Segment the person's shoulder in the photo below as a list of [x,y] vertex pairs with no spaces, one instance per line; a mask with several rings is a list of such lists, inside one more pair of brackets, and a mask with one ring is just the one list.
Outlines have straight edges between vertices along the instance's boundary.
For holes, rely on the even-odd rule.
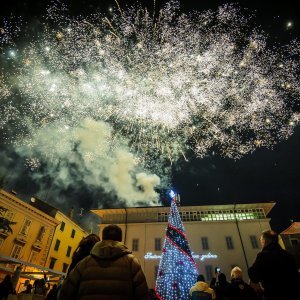
[[137,257],[136,257],[131,253],[127,253],[125,256],[133,263],[140,265],[140,263]]

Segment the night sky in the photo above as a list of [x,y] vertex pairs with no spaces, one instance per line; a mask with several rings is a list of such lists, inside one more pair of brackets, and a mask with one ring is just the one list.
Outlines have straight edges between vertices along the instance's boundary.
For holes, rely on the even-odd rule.
[[[277,203],[270,215],[274,229],[279,231],[285,229],[292,221],[299,221],[300,211],[300,187],[299,182],[300,159],[299,155],[300,143],[300,129],[298,125],[293,135],[287,140],[280,142],[271,149],[259,148],[253,153],[236,160],[221,157],[217,154],[209,153],[202,159],[194,157],[192,153],[187,153],[188,163],[183,158],[173,165],[172,179],[174,187],[181,196],[181,205],[197,205],[264,202],[273,202]],[[227,3],[235,3],[239,5],[246,16],[249,12],[254,15],[252,22],[254,26],[263,30],[268,37],[267,41],[270,47],[277,45],[283,45],[300,36],[300,23],[298,11],[296,7],[296,1],[290,0],[267,3],[267,1],[248,0],[242,1],[221,1],[199,0],[197,1],[181,1],[182,11],[196,10],[201,11],[209,9],[215,10],[220,5]],[[17,190],[21,197],[25,197],[36,192],[37,187],[34,182],[28,178],[28,170],[21,167],[22,162],[12,150],[0,140],[3,153],[10,159],[10,163],[3,163],[7,171],[6,176],[8,181],[6,188]],[[0,17],[5,17],[11,14],[23,16],[24,21],[36,23],[49,1],[11,0],[0,4]],[[109,8],[115,6],[113,1],[78,0],[74,1],[66,1],[70,6],[71,14],[87,14],[97,11],[108,12]],[[104,207],[109,207],[112,199],[103,193],[81,190],[81,194],[77,193],[75,197],[79,203],[78,207],[92,208],[95,202],[91,199],[102,197]],[[51,199],[51,188],[38,196]],[[63,192],[74,199],[72,190]],[[151,7],[152,1],[141,1]],[[121,6],[132,1],[119,1]],[[167,203],[162,191],[163,204]],[[11,173],[18,173],[18,179]],[[159,6],[162,1],[157,1],[156,5]],[[113,206],[118,206],[116,201]]]

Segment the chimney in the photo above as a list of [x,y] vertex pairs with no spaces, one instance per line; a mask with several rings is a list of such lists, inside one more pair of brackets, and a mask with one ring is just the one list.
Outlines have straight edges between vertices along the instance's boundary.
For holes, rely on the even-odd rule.
[[74,207],[70,207],[72,208],[69,210],[69,217],[72,221],[73,220],[74,214]]

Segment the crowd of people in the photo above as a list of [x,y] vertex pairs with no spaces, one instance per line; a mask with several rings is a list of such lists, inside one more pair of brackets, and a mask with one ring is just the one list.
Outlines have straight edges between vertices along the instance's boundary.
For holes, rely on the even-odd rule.
[[237,266],[232,269],[230,275],[231,279],[229,283],[226,278],[226,275],[217,270],[215,276],[211,281],[209,286],[206,282],[203,275],[199,275],[195,284],[190,290],[190,299],[193,300],[279,300],[296,300],[300,299],[300,288],[299,275],[296,263],[292,255],[291,255],[279,245],[278,234],[271,230],[267,230],[262,233],[260,240],[262,249],[258,254],[254,263],[248,270],[249,284],[243,280],[243,273],[240,267]]
[[[33,285],[28,284],[22,293],[42,295],[45,300],[93,300],[97,299],[106,300],[143,300],[150,299],[146,279],[139,262],[122,242],[122,229],[116,225],[109,225],[103,229],[101,242],[97,235],[91,234],[84,238],[73,253],[72,260],[66,278],[62,278],[58,284],[54,284],[51,289],[45,273],[44,278],[36,280]],[[249,283],[244,282],[243,270],[237,266],[232,269],[230,275],[231,279],[229,283],[225,274],[216,269],[216,274],[208,285],[203,275],[199,275],[196,283],[190,288],[190,300],[295,300],[300,299],[299,286],[299,275],[295,260],[286,250],[282,249],[278,242],[278,235],[272,230],[263,231],[260,239],[262,250],[258,254],[254,263],[248,270]],[[9,294],[15,293],[11,277],[8,274],[0,284],[0,300],[6,300]]]

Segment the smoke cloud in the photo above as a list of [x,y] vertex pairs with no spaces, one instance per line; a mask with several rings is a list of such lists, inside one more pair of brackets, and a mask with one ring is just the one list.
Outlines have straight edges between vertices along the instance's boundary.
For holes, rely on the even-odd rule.
[[[112,128],[105,122],[93,120],[86,118],[73,129],[59,123],[46,124],[36,132],[35,136],[28,139],[16,147],[16,151],[19,156],[26,159],[27,165],[32,171],[32,177],[39,187],[37,194],[43,193],[52,185],[51,195],[57,195],[57,198],[52,200],[58,202],[59,206],[65,202],[66,198],[58,196],[63,190],[64,191],[76,189],[76,185],[81,187],[85,185],[84,189],[102,190],[107,194],[111,194],[121,201],[124,201],[126,206],[133,206],[141,203],[152,204],[156,204],[158,200],[158,194],[154,189],[160,185],[160,178],[154,174],[149,174],[141,167],[137,158],[131,153],[130,153],[125,140],[118,140],[112,136]],[[101,198],[92,205],[102,208]]]

